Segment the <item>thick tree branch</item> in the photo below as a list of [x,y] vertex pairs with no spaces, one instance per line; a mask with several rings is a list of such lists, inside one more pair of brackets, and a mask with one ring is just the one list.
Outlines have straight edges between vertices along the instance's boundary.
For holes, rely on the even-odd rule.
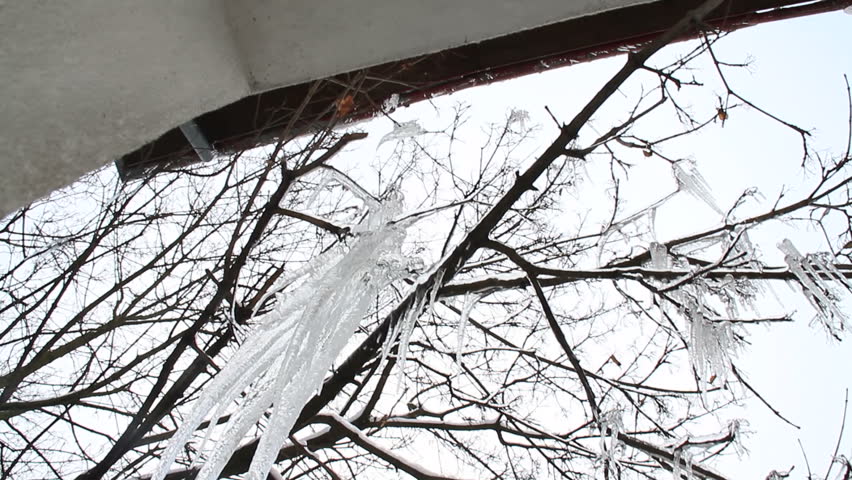
[[[517,176],[514,183],[456,246],[398,305],[379,325],[337,368],[334,373],[324,384],[320,392],[306,404],[296,424],[297,429],[303,426],[342,391],[363,369],[364,365],[379,353],[389,334],[404,315],[414,304],[416,298],[428,298],[431,292],[449,281],[462,266],[488,239],[490,233],[523,194],[532,189],[535,181],[557,160],[561,158],[592,116],[620,86],[635,72],[641,68],[646,60],[668,43],[696,27],[702,18],[721,4],[723,0],[708,0],[689,13],[673,27],[641,51],[629,55],[626,63],[619,71],[586,105],[569,124],[563,125],[557,138],[532,164],[524,173]],[[252,442],[238,450],[223,472],[227,475],[244,472],[258,443]]]

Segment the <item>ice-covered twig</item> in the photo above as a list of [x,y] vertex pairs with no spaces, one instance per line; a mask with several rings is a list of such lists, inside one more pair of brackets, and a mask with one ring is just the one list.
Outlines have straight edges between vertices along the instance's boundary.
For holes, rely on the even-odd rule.
[[432,472],[417,464],[406,460],[396,454],[389,449],[382,446],[369,437],[360,429],[344,418],[336,414],[332,414],[328,416],[335,423],[344,430],[346,436],[350,438],[355,444],[373,454],[397,468],[409,474],[414,478],[439,480],[448,478]]
[[676,449],[674,455],[674,459],[672,473],[672,478],[675,480],[683,480],[684,476],[688,480],[693,480],[694,478],[692,466],[692,453],[684,449]]
[[656,214],[657,208],[662,205],[678,193],[677,190],[661,198],[643,209],[620,220],[611,222],[600,234],[600,237],[597,243],[598,250],[597,259],[597,266],[603,266],[601,262],[604,249],[609,238],[616,232],[622,233],[622,229],[631,224],[639,221],[643,219],[647,219],[652,237],[656,238],[655,226]]
[[367,191],[350,177],[343,172],[334,167],[327,165],[323,165],[322,167],[328,174],[328,178],[336,181],[341,185],[346,188],[354,195],[361,200],[367,205],[371,207],[378,207],[380,203],[378,199]]
[[609,469],[613,466],[620,467],[618,455],[621,449],[621,444],[619,440],[619,436],[624,429],[623,420],[623,410],[620,406],[601,414],[600,419],[600,459],[603,460],[605,469]]
[[390,141],[400,140],[428,133],[416,120],[406,121],[395,125],[391,132],[384,135],[380,140],[377,146],[377,149],[383,144]]
[[682,437],[667,447],[673,451],[673,467],[672,471],[674,480],[693,479],[697,472],[701,478],[705,476],[704,468],[698,468],[693,462],[694,455],[691,449],[696,448],[701,450],[705,450],[711,447],[732,442],[737,445],[740,430],[742,425],[748,423],[743,420],[736,419],[729,422],[725,431],[714,434],[699,436],[695,436],[689,435]]
[[472,201],[479,192],[478,190],[477,192],[462,199],[448,204],[436,206],[410,213],[409,213],[394,220],[391,222],[400,223],[411,222],[439,212],[448,209],[463,205]]

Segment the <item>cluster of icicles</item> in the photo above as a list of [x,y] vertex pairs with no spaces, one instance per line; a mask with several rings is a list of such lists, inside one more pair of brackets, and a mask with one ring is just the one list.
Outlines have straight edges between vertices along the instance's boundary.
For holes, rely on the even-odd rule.
[[342,249],[326,253],[312,261],[306,268],[280,281],[274,311],[255,317],[256,325],[233,356],[203,390],[191,411],[170,441],[152,479],[161,480],[201,423],[209,416],[212,425],[225,416],[235,401],[239,403],[216,440],[211,439],[212,427],[198,446],[199,479],[216,479],[245,436],[263,416],[268,416],[246,479],[264,480],[275,462],[277,453],[293,427],[302,407],[321,386],[325,375],[360,323],[379,291],[412,269],[412,261],[400,252],[405,234],[405,222],[392,221],[402,208],[402,195],[396,194],[381,203],[354,188],[353,193],[363,201],[368,212],[364,221],[352,229],[355,239],[346,253]]
[[[737,284],[733,278],[725,279],[714,294],[706,282],[696,279],[671,291],[669,295],[680,304],[679,311],[686,320],[690,360],[700,387],[703,391],[716,379],[723,381],[731,368],[732,356],[737,349],[732,322],[714,319],[713,310],[708,304],[713,296],[724,301],[730,317],[737,317],[738,304],[753,310],[752,299],[737,292],[736,287],[743,288],[743,283]],[[850,328],[849,320],[838,305],[840,297],[836,290],[852,292],[852,283],[834,264],[832,256],[826,253],[802,255],[790,240],[786,239],[778,244],[788,269],[800,285],[805,297],[815,310],[817,319],[833,337],[837,338]],[[646,221],[653,236],[657,237],[654,228],[656,209],[678,193],[687,193],[705,204],[718,214],[726,216],[715,200],[707,183],[691,160],[672,163],[672,173],[677,184],[676,190],[640,212],[611,225],[599,242],[598,263],[603,266],[602,258],[608,237],[639,221]],[[617,438],[622,427],[620,407],[602,414],[600,421],[600,464],[607,468],[618,464],[618,453],[621,446]],[[663,271],[675,268],[690,271],[690,266],[671,255],[665,245],[653,241],[649,246],[650,268]],[[674,456],[673,479],[692,478],[692,455],[688,447],[689,442],[680,442],[669,446]],[[732,250],[748,263],[755,260],[755,249],[743,230],[736,237]],[[719,235],[711,238],[699,240],[707,247],[720,242],[724,245],[731,237]],[[748,289],[758,291],[764,288],[748,281]],[[739,428],[739,422],[729,427],[732,434]]]
[[837,307],[838,298],[832,287],[838,286],[843,290],[852,291],[852,284],[835,266],[829,254],[825,253],[802,255],[788,238],[778,244],[778,248],[785,254],[785,261],[790,271],[797,279],[803,291],[805,297],[817,312],[817,317],[825,327],[830,335],[839,338],[840,334],[849,328],[847,316]]
[[[689,344],[690,355],[697,377],[702,380],[701,386],[706,386],[702,381],[714,377],[724,380],[726,372],[730,370],[731,354],[736,349],[731,322],[712,320],[704,299],[710,294],[702,282],[696,281],[670,294],[682,304],[682,312],[687,319],[690,333]],[[852,283],[836,267],[828,253],[802,255],[788,238],[778,244],[778,248],[785,254],[785,263],[801,287],[805,297],[817,312],[817,318],[831,336],[839,338],[842,333],[849,330],[849,320],[839,306],[840,296],[836,291],[841,289],[852,293]],[[671,267],[671,259],[665,246],[655,242],[649,248],[651,259],[650,266],[655,269],[665,270]],[[745,234],[740,237],[746,251],[753,249]]]

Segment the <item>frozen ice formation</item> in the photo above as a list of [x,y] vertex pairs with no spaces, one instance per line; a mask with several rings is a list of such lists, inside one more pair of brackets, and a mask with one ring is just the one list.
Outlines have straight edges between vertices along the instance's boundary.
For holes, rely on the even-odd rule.
[[799,282],[806,298],[818,313],[818,317],[831,335],[837,337],[842,332],[848,329],[848,320],[846,316],[838,307],[838,298],[833,291],[832,286],[838,286],[845,290],[852,291],[852,284],[834,265],[830,257],[826,253],[802,255],[789,239],[785,239],[778,244],[778,248],[785,254],[785,262],[790,270]]
[[[250,429],[265,415],[263,432],[246,478],[253,480],[264,480],[275,461],[277,452],[288,436],[303,406],[318,389],[336,357],[352,336],[378,291],[406,273],[404,266],[410,262],[399,250],[405,235],[404,225],[391,221],[400,211],[402,203],[401,195],[393,195],[381,204],[373,198],[354,191],[364,202],[369,212],[363,222],[352,230],[356,237],[348,251],[333,251],[319,256],[301,271],[290,275],[278,290],[297,285],[280,294],[273,312],[255,318],[257,325],[232,357],[204,389],[165,450],[153,478],[161,480],[204,419],[209,417],[213,425],[230,410],[234,410],[220,435],[213,441],[210,427],[197,449],[201,456],[195,463],[201,463],[198,479],[216,479],[231,456]],[[236,410],[231,407],[236,400],[240,405]]]
[[377,148],[386,142],[400,140],[420,135],[428,132],[420,126],[416,120],[412,120],[407,122],[403,122],[395,125],[392,131],[382,137],[379,142]]
[[[693,162],[683,161],[672,164],[673,173],[677,182],[680,191],[684,191],[688,193],[706,204],[720,215],[725,215],[716,203],[709,186],[706,181],[697,169]],[[685,169],[681,164],[687,165]]]

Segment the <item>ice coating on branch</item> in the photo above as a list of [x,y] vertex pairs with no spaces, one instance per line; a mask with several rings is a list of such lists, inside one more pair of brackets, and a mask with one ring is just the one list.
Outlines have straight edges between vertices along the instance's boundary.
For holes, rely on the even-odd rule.
[[402,377],[405,364],[407,357],[410,340],[418,317],[428,309],[434,308],[436,298],[442,282],[444,271],[438,271],[434,273],[435,278],[432,289],[428,290],[428,298],[427,291],[419,288],[415,289],[416,293],[412,304],[405,313],[403,318],[397,325],[390,336],[386,340],[383,349],[382,358],[381,362],[384,363],[394,342],[398,340],[397,358],[399,362],[399,369],[400,377]]
[[688,320],[690,334],[689,351],[691,361],[699,380],[699,386],[704,387],[714,376],[724,381],[731,364],[731,355],[736,347],[731,323],[726,321],[713,321],[707,318],[706,309],[695,300],[687,297],[684,303],[685,315]]
[[657,208],[658,207],[654,206],[648,209],[648,216],[649,230],[651,237],[656,241],[657,237],[656,228],[656,224]]
[[733,235],[729,238],[725,238],[722,243],[724,249],[727,249],[731,242],[735,241],[732,252],[733,255],[741,256],[742,260],[752,264],[755,268],[760,268],[760,264],[758,261],[758,253],[757,249],[751,241],[748,231],[744,229],[739,231],[738,235]]
[[381,289],[404,274],[399,267],[409,262],[399,251],[406,231],[391,221],[401,210],[402,197],[393,193],[382,205],[370,198],[364,198],[369,212],[348,252],[332,251],[319,257],[294,277],[289,277],[286,284],[298,286],[278,298],[274,311],[257,318],[258,324],[233,356],[203,390],[190,413],[169,443],[152,479],[163,479],[169,468],[204,419],[212,412],[211,425],[223,416],[236,400],[240,401],[239,408],[233,412],[221,435],[213,442],[209,431],[199,448],[202,464],[197,479],[215,479],[249,430],[268,412],[269,416],[246,478],[254,480],[265,479],[282,444],[287,438],[303,406],[320,386],[337,355],[354,333],[372,301]]
[[389,97],[382,103],[382,110],[386,113],[390,113],[397,109],[400,102],[400,98],[399,94],[394,93]]
[[511,127],[517,123],[522,131],[526,130],[526,124],[530,119],[529,113],[525,110],[521,109],[512,109],[507,122],[507,127]]
[[[672,164],[672,169],[680,191],[685,191],[706,204],[719,214],[724,216],[724,212],[718,207],[712,194],[709,186],[706,181],[697,169],[693,162],[687,161],[682,161]],[[685,168],[680,165],[685,164]]]
[[[718,447],[723,445],[727,447],[732,446],[739,456],[746,453],[742,446],[740,432],[744,426],[748,425],[747,420],[737,419],[730,420],[724,430],[712,434],[702,435],[688,435],[682,436],[665,446],[673,453],[672,471],[674,479],[679,480],[696,478],[693,471],[694,459],[697,454],[706,458],[718,454]],[[697,478],[709,478],[711,477],[699,476]],[[705,470],[710,470],[705,466],[701,466]]]
[[670,268],[670,260],[666,246],[656,242],[652,242],[649,247],[649,251],[651,258],[651,267],[656,270],[664,270]]
[[683,480],[684,477],[688,480],[693,480],[694,478],[692,466],[692,455],[687,449],[677,449],[674,453],[674,464],[672,470],[672,478],[675,480]]
[[420,135],[428,132],[421,127],[415,119],[407,122],[403,122],[395,125],[392,131],[381,138],[377,146],[377,148],[386,142],[391,141],[400,140]]
[[[322,192],[324,192],[326,188],[331,180],[331,176],[324,175],[321,179],[306,202],[306,206],[310,207],[314,205]],[[285,195],[279,204],[279,207],[286,208],[289,201]]]
[[399,344],[398,348],[397,357],[401,365],[400,372],[402,372],[405,361],[407,357],[409,342],[417,319],[424,310],[426,303],[426,299],[425,294],[420,294],[416,295],[413,305],[406,313],[403,321],[398,323],[395,333],[391,338],[388,338],[386,346],[390,346],[396,338]]
[[[784,471],[772,470],[767,476],[764,480],[782,480],[790,477],[791,470]],[[852,9],[852,6],[847,8]]]
[[778,248],[785,254],[785,261],[789,269],[798,280],[806,298],[818,313],[818,317],[831,335],[837,337],[842,332],[848,329],[848,320],[846,316],[837,306],[838,300],[831,287],[838,286],[852,292],[852,283],[835,267],[828,254],[811,254],[804,257],[789,239],[785,239],[778,244]]
[[605,464],[604,468],[612,468],[612,466],[619,467],[619,460],[618,458],[621,447],[621,443],[618,438],[620,433],[624,430],[623,419],[623,408],[617,407],[600,415],[600,456],[599,460],[603,460]]
[[[374,211],[382,207],[380,202],[360,185],[347,175],[339,170],[326,166],[322,168],[326,172],[328,180],[334,180],[347,189],[355,196],[363,202],[366,206]],[[377,215],[372,215],[367,218],[365,223],[355,227],[353,230],[362,229],[370,230],[375,228],[383,222],[392,219],[386,215],[381,216]],[[393,192],[392,196],[399,196],[398,192]]]
[[462,351],[463,350],[465,329],[471,312],[477,303],[484,295],[482,292],[465,293],[463,306],[459,317],[459,321],[457,329],[457,346],[455,354],[456,362],[460,365],[461,363]]

